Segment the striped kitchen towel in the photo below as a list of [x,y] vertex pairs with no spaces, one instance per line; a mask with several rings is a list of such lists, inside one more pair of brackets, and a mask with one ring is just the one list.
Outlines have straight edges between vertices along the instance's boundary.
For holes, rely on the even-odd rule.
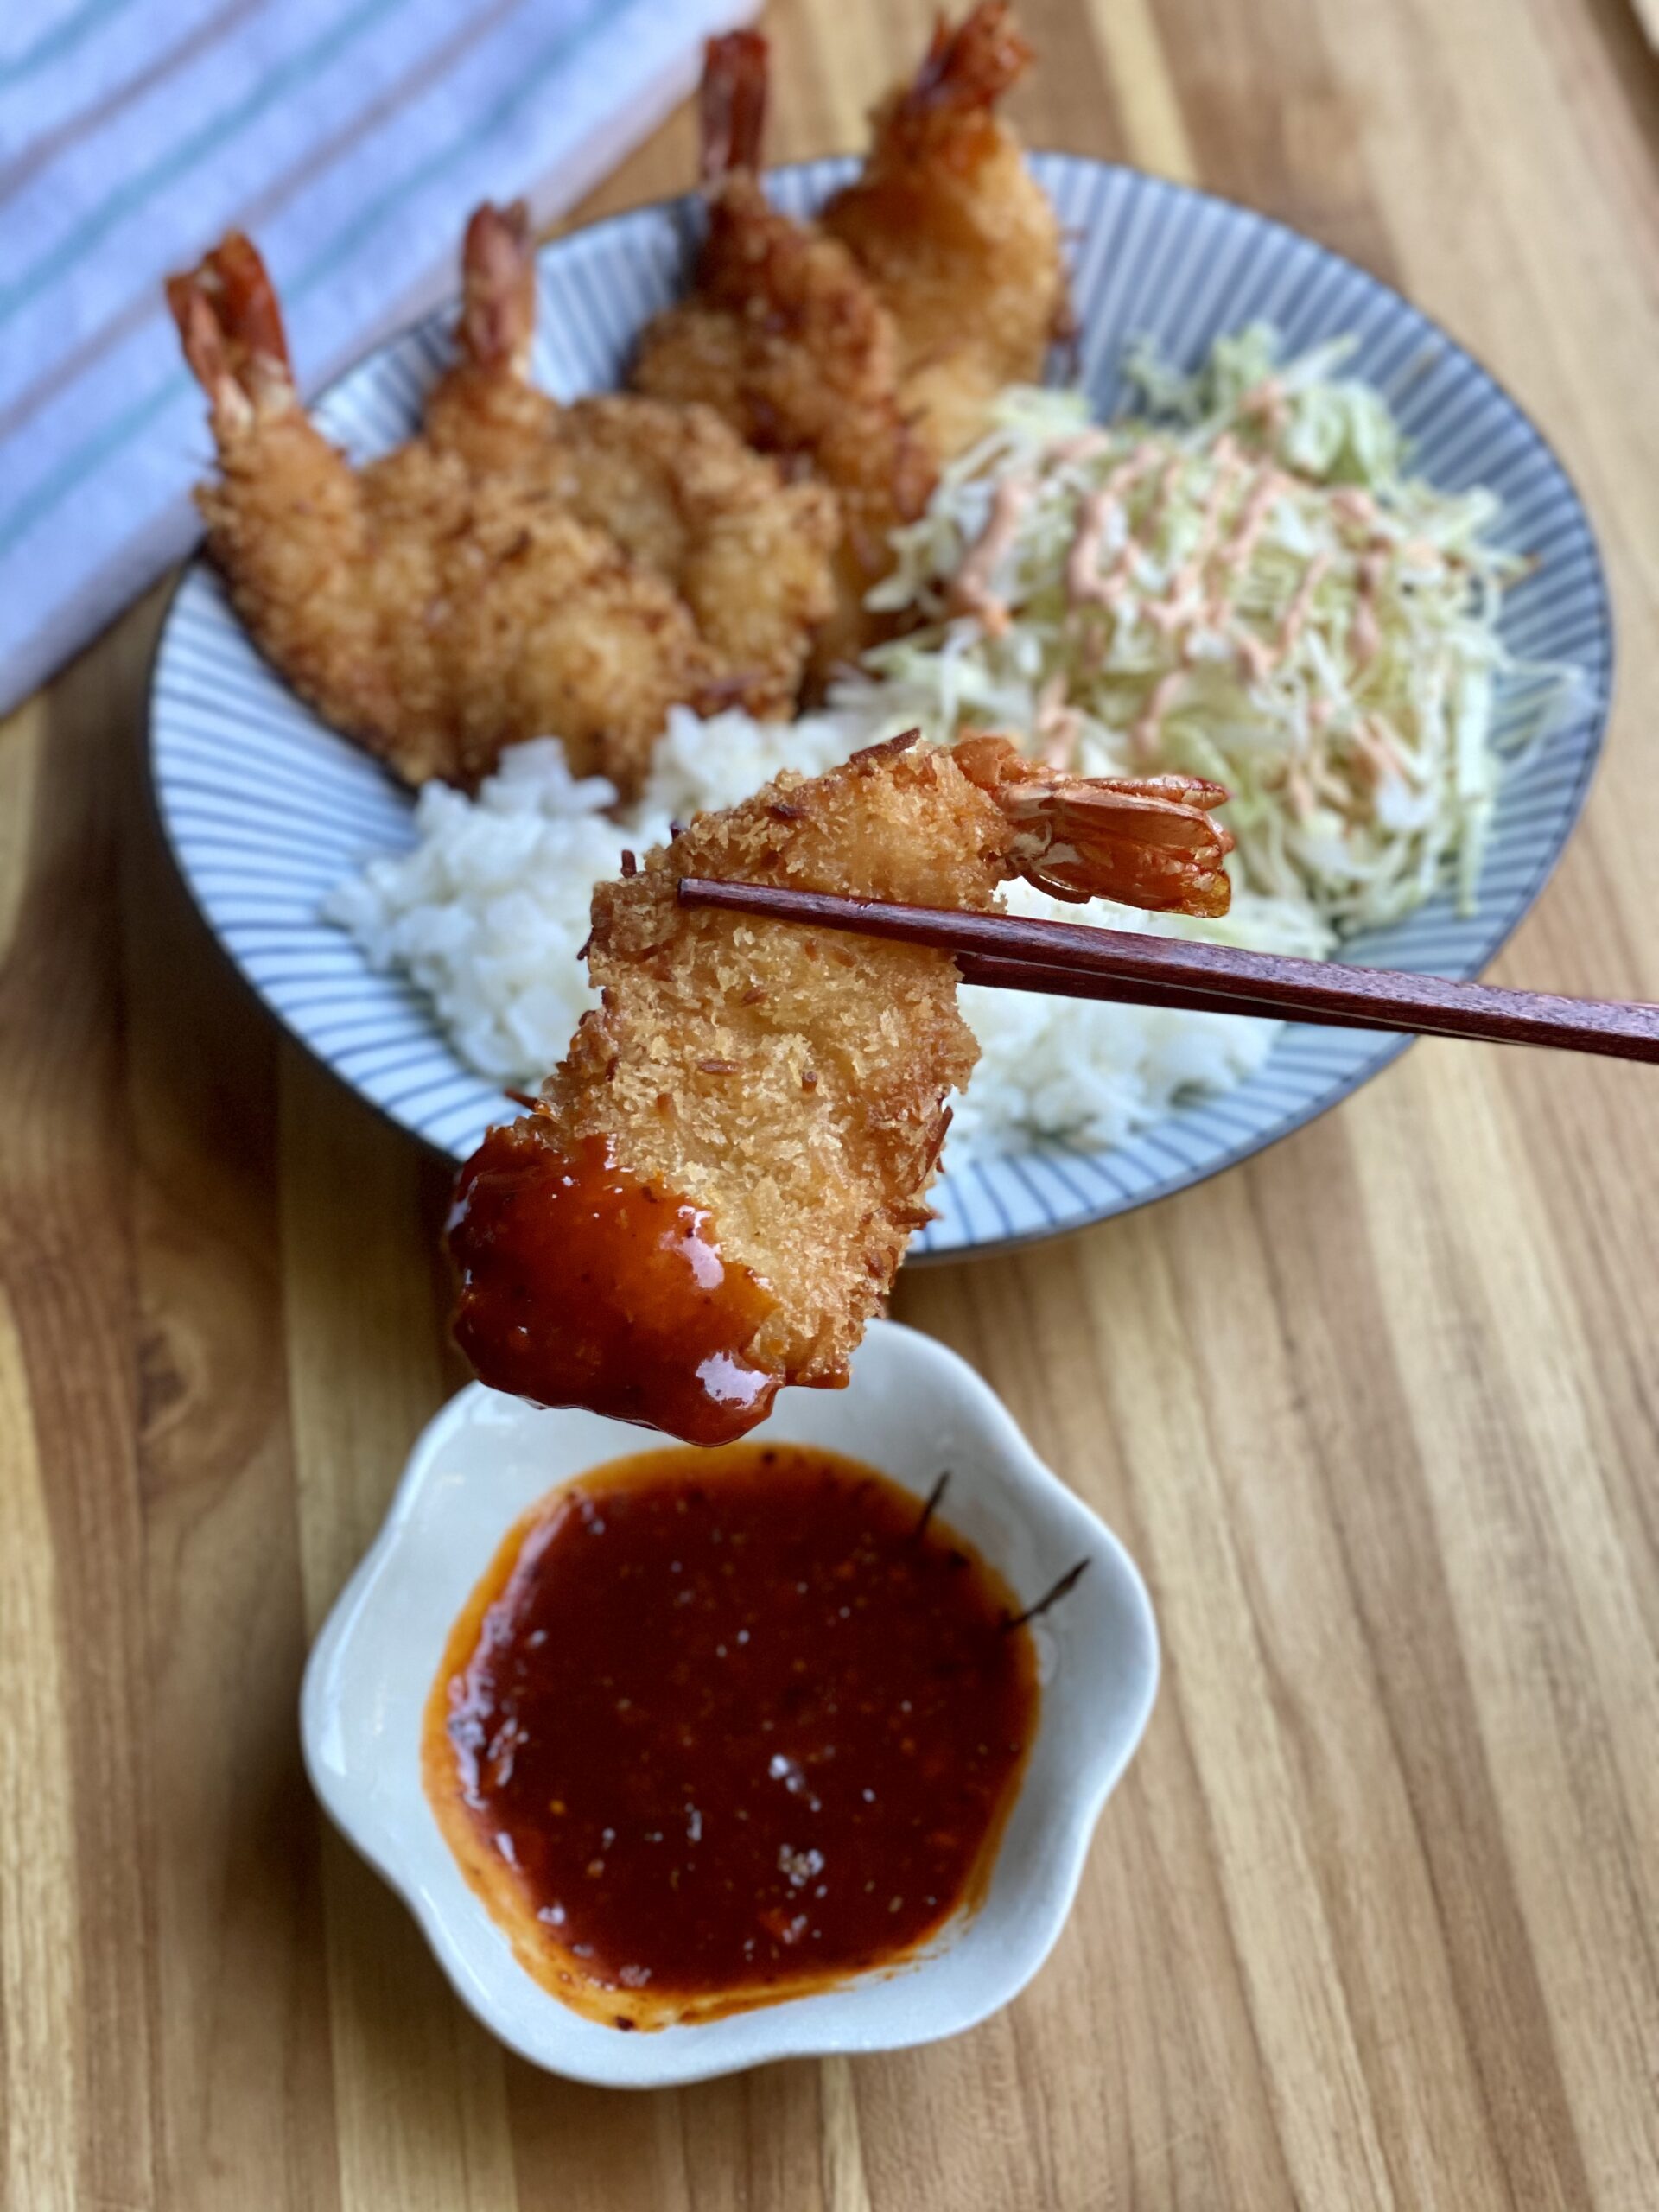
[[202,402],[183,369],[160,288],[166,272],[188,265],[229,226],[247,228],[264,250],[286,310],[302,386],[315,390],[379,336],[453,289],[463,217],[479,199],[526,194],[541,221],[569,207],[692,87],[703,37],[754,13],[754,0],[24,0],[0,10],[0,709],[16,703],[190,545],[197,527],[188,494],[208,458]]

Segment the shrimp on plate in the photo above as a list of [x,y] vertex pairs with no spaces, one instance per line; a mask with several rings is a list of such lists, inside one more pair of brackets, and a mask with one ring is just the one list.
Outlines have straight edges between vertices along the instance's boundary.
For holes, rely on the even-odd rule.
[[935,749],[910,733],[810,781],[786,773],[732,810],[702,816],[594,898],[589,972],[602,995],[528,1114],[489,1135],[462,1174],[449,1233],[462,1281],[456,1338],[488,1383],[550,1404],[580,1404],[706,1444],[730,1440],[761,1420],[781,1384],[840,1385],[866,1323],[885,1299],[911,1234],[930,1217],[926,1198],[949,1120],[946,1095],[970,1077],[978,1047],[957,1005],[957,967],[947,953],[678,904],[677,880],[699,875],[985,911],[1016,873],[1052,889],[1209,915],[1226,911],[1228,833],[1210,817],[1225,793],[1191,779],[1090,782],[1026,761],[1006,738],[975,736]]
[[563,405],[531,383],[529,367],[536,308],[536,273],[527,211],[521,201],[505,208],[482,205],[469,220],[463,251],[463,310],[457,334],[459,359],[428,395],[424,435],[437,451],[455,454],[484,482],[509,474],[585,524],[608,531],[640,568],[665,580],[690,609],[726,698],[765,718],[791,713],[815,632],[835,606],[830,560],[841,531],[834,496],[818,483],[788,481],[711,410],[632,395],[589,397]]
[[657,316],[642,334],[632,378],[637,390],[657,398],[711,406],[750,446],[798,463],[838,494],[844,531],[838,562],[841,608],[819,647],[820,668],[856,651],[867,635],[860,602],[889,566],[888,532],[922,512],[936,472],[905,416],[899,397],[899,346],[894,320],[844,245],[772,207],[756,174],[766,98],[766,41],[758,32],[741,31],[709,41],[701,97],[702,168],[709,223],[689,297]]
[[577,772],[602,772],[626,791],[638,784],[671,704],[701,701],[720,671],[688,607],[664,579],[631,561],[611,536],[582,522],[513,477],[474,477],[459,458],[420,438],[356,471],[309,422],[296,391],[276,299],[257,249],[232,233],[192,272],[169,279],[168,294],[188,363],[207,392],[221,474],[198,492],[212,554],[238,613],[265,656],[321,715],[414,784],[430,777],[475,782],[511,742],[556,731]]
[[709,217],[690,296],[646,327],[632,377],[640,391],[712,405],[754,447],[798,457],[840,494],[846,531],[840,565],[841,608],[817,656],[821,671],[880,633],[861,601],[891,566],[890,532],[925,507],[942,462],[982,434],[992,397],[1007,383],[1038,377],[1048,343],[1068,327],[1069,311],[1058,218],[994,106],[1031,60],[1004,0],[984,0],[953,30],[941,19],[918,73],[875,110],[872,145],[861,177],[830,200],[818,224],[798,223],[771,207],[756,174],[766,99],[766,40],[742,31],[709,42],[702,92],[702,171]]
[[1058,221],[1052,203],[1026,166],[1017,136],[994,110],[1033,59],[1006,0],[981,0],[954,29],[940,16],[927,54],[912,82],[893,91],[873,112],[871,148],[860,178],[833,197],[822,213],[823,228],[850,250],[893,320],[900,345],[900,407],[915,420],[934,459],[941,460],[972,443],[987,426],[988,404],[1002,385],[1039,378],[1048,346],[1069,329],[1070,310]]
[[[715,420],[621,398],[562,412],[526,383],[525,256],[511,219],[477,226],[487,270],[472,266],[463,368],[435,398],[433,426],[392,453],[355,471],[308,418],[296,391],[278,303],[257,249],[237,233],[167,288],[188,363],[207,393],[220,475],[199,493],[211,553],[255,642],[303,698],[412,784],[434,776],[475,783],[512,742],[556,732],[578,773],[603,772],[626,794],[640,783],[671,706],[683,702],[703,712],[739,701],[760,713],[789,712],[814,625],[834,603],[829,564],[836,526],[828,498],[812,486],[792,486]],[[516,255],[500,282],[503,240]]]

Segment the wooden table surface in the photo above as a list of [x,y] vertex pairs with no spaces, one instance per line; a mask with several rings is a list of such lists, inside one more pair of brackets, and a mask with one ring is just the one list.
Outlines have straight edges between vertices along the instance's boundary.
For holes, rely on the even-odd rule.
[[[1328,1119],[1200,1190],[1058,1244],[904,1281],[897,1312],[964,1351],[1003,1393],[1039,1450],[1123,1535],[1153,1586],[1167,1671],[1147,1743],[1103,1821],[1074,1917],[1051,1965],[1007,2012],[949,2044],[865,2063],[796,2063],[683,2092],[634,2098],[560,2083],[507,2056],[462,2012],[400,1905],[323,1826],[301,1773],[295,1700],[306,1644],[373,1531],[414,1433],[458,1381],[435,1249],[446,1174],[279,1037],[207,938],[157,842],[141,763],[152,598],[0,732],[0,2169],[12,2212],[303,2207],[309,2212],[1062,2207],[1652,2210],[1659,2194],[1659,1087],[1643,1070],[1428,1043]],[[1032,141],[1130,159],[1267,207],[1396,281],[1490,361],[1558,442],[1599,527],[1618,600],[1622,670],[1612,742],[1582,830],[1499,974],[1549,988],[1656,997],[1659,504],[1658,76],[1625,0],[1027,0],[1044,65],[1017,105]],[[777,156],[853,146],[866,101],[920,46],[923,0],[785,0],[774,10]],[[694,155],[683,112],[598,197],[607,209],[682,187]]]

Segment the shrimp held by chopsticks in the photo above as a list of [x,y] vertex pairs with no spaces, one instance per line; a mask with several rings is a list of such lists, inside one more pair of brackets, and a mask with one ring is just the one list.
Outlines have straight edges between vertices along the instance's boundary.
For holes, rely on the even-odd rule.
[[714,417],[620,398],[562,410],[527,384],[531,273],[523,225],[489,208],[470,232],[463,365],[434,395],[429,431],[358,471],[309,422],[295,388],[276,297],[257,250],[238,233],[167,289],[188,362],[207,392],[221,477],[200,493],[211,550],[240,615],[265,655],[323,717],[384,759],[407,779],[477,780],[510,743],[552,732],[561,737],[576,772],[602,772],[626,793],[640,782],[670,706],[744,703],[758,713],[788,712],[815,623],[830,610],[835,514],[817,487],[791,486]]
[[810,781],[786,773],[735,808],[701,817],[636,871],[595,891],[588,966],[602,994],[531,1113],[488,1135],[461,1175],[449,1239],[462,1279],[456,1338],[486,1382],[547,1403],[582,1405],[706,1444],[728,1440],[760,1421],[782,1383],[839,1386],[865,1325],[886,1296],[911,1234],[930,1217],[925,1198],[948,1122],[947,1093],[969,1079],[978,1049],[957,1008],[956,963],[936,950],[679,906],[677,881],[690,874],[983,911],[1015,873],[1062,893],[1211,915],[1226,910],[1228,835],[1210,817],[1225,794],[1197,780],[1088,781],[1033,766],[1002,738],[971,737],[944,751],[917,743],[912,733]]

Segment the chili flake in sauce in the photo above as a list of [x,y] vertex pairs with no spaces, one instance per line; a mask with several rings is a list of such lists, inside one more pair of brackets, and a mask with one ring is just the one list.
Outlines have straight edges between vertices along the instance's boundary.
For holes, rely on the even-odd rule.
[[906,1491],[861,1464],[812,1447],[745,1446],[651,1452],[597,1469],[542,1502],[513,1529],[455,1626],[428,1707],[424,1753],[426,1789],[452,1849],[530,1971],[577,2010],[621,2027],[660,2027],[798,1995],[905,1957],[982,1892],[1037,1723],[1035,1649],[1002,1578]]

